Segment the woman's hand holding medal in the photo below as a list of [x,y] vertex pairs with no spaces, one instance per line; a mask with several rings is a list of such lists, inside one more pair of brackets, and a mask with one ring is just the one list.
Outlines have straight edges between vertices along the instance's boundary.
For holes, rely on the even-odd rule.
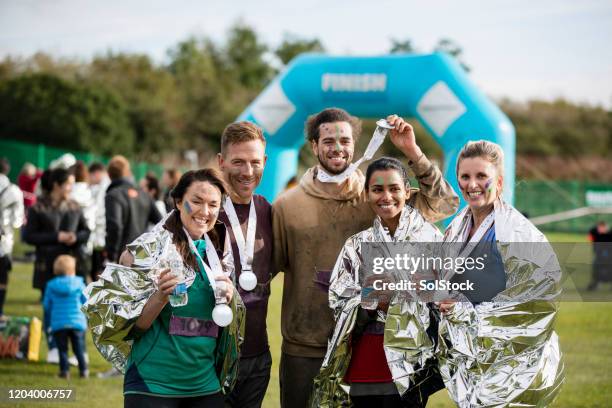
[[220,296],[225,296],[227,303],[230,303],[232,299],[234,290],[234,286],[232,282],[228,277],[224,275],[220,275],[215,277],[218,292]]

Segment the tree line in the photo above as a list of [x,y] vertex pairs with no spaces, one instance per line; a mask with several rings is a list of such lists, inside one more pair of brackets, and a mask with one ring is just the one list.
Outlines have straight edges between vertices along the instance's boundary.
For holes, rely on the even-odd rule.
[[[156,62],[144,54],[108,52],[87,61],[52,57],[41,52],[27,58],[7,57],[0,61],[0,137],[87,151],[107,155],[122,153],[135,158],[156,161],[166,154],[183,150],[217,151],[220,133],[225,125],[233,121],[279,71],[293,58],[303,52],[326,52],[322,41],[287,34],[278,46],[272,47],[261,40],[253,28],[239,22],[230,28],[222,42],[216,42],[207,37],[191,37],[169,48],[165,62]],[[519,155],[597,156],[612,157],[612,113],[603,108],[559,100],[554,102],[534,101],[519,103],[506,99],[497,102],[517,128],[517,150]],[[442,38],[435,47],[434,51],[444,51],[456,57],[467,72],[471,69],[464,61],[461,47],[449,39]],[[412,53],[417,51],[411,40],[392,39],[388,53]],[[434,156],[442,154],[430,139],[424,141]]]

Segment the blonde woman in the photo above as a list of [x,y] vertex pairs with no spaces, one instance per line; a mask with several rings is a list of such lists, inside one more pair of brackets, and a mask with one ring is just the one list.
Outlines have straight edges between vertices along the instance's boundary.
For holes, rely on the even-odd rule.
[[450,396],[459,407],[548,406],[556,396],[564,379],[563,366],[558,338],[553,328],[558,306],[555,299],[559,292],[559,264],[544,235],[528,220],[502,198],[503,175],[503,152],[497,144],[482,140],[466,144],[458,156],[456,171],[461,194],[467,203],[447,228],[444,239],[447,248],[461,256],[483,254],[490,255],[485,268],[461,274],[448,272],[442,276],[454,282],[471,281],[476,290],[450,293],[452,299],[440,302],[439,348],[438,355],[441,373]]

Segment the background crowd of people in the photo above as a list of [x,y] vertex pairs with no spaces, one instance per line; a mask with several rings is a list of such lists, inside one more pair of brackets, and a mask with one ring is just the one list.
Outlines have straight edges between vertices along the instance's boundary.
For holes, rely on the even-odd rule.
[[[66,272],[66,259],[59,267],[56,262],[63,256],[69,256],[74,264],[73,272],[84,284],[97,279],[107,261],[118,261],[120,249],[158,222],[167,211],[166,205],[160,198],[172,189],[180,172],[169,168],[164,179],[168,184],[162,185],[154,173],[147,174],[139,187],[133,179],[128,160],[121,156],[114,156],[106,166],[98,161],[87,166],[83,161],[78,161],[69,153],[49,163],[48,169],[37,169],[32,163],[25,163],[14,184],[9,180],[10,162],[5,158],[0,159],[0,199],[1,229],[0,264],[0,318],[4,319],[3,311],[9,280],[9,272],[12,268],[12,255],[15,239],[15,231],[21,231],[21,240],[34,247],[33,259],[34,263],[33,287],[40,290],[40,300],[52,299],[46,289],[48,284],[59,276],[70,275],[70,271]],[[58,319],[57,313],[67,316],[83,303],[74,304],[71,310],[51,307],[44,307],[44,327],[49,349],[47,361],[53,363],[61,362],[65,347],[58,348],[57,335],[54,331],[52,322]],[[75,365],[83,353],[86,359],[84,336],[79,343],[82,353],[76,353],[71,362]],[[75,330],[85,330],[84,317],[80,311],[83,320],[72,325]],[[61,374],[66,377],[66,368],[62,363]],[[89,371],[83,368],[80,373],[84,375]]]

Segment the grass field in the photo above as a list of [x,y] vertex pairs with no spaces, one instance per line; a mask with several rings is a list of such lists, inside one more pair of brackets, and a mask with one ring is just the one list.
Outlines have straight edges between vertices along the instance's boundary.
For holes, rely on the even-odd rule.
[[[566,366],[566,382],[560,395],[555,403],[554,407],[603,407],[612,405],[612,324],[612,303],[563,302],[558,318],[557,327]],[[21,404],[0,402],[0,406],[13,407],[71,407],[106,408],[122,406],[122,378],[98,379],[95,374],[111,368],[97,352],[89,336],[88,341],[92,378],[84,380],[76,378],[67,382],[56,378],[58,366],[40,363],[0,360],[0,387],[54,388],[70,386],[76,390],[77,403],[37,403]],[[39,301],[39,293],[31,288],[32,264],[16,263],[10,277],[9,291],[5,309],[6,315],[25,316],[43,316]],[[273,361],[272,376],[263,407],[278,407],[278,366],[281,340],[280,329],[280,302],[282,294],[282,279],[277,278],[273,283],[268,318],[268,329]],[[443,389],[431,398],[428,407],[453,407]],[[551,240],[557,242],[577,242],[585,240],[583,236],[564,234],[548,234]],[[600,287],[599,291],[610,291],[611,287],[607,284]],[[43,340],[42,349],[42,357],[46,356],[46,347]],[[72,368],[73,377],[78,377],[76,368]],[[19,254],[26,248],[18,247]]]

